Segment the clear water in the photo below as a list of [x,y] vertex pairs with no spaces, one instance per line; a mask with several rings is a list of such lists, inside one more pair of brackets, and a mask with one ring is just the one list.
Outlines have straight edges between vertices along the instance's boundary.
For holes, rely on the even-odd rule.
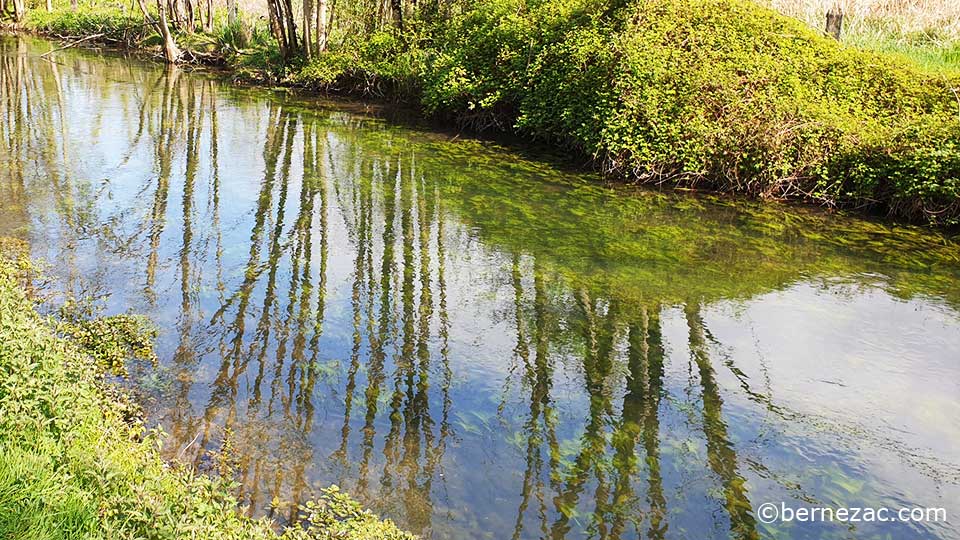
[[[212,78],[113,56],[66,50],[41,59],[51,43],[3,37],[0,48],[0,234],[27,239],[60,294],[97,295],[107,311],[146,313],[161,329],[159,366],[134,366],[130,383],[145,404],[151,424],[164,427],[168,455],[209,471],[230,464],[250,513],[290,520],[297,505],[331,483],[340,484],[379,513],[430,539],[727,538],[960,539],[960,246],[940,234],[794,208],[602,186],[592,177],[486,143],[388,122],[358,107],[230,86]],[[780,502],[792,507],[937,507],[946,509],[948,522],[762,523],[760,505]]]

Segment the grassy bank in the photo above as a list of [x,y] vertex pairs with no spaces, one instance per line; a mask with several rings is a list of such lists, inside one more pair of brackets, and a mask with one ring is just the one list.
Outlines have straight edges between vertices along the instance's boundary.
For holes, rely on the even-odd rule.
[[[198,475],[161,459],[158,448],[161,438],[136,421],[136,409],[122,393],[104,381],[103,369],[112,366],[119,351],[135,354],[142,344],[133,339],[136,320],[125,316],[91,321],[54,321],[40,316],[24,291],[24,272],[29,266],[0,258],[0,539],[27,540],[99,538],[110,539],[201,539],[326,540],[409,540],[414,537],[362,510],[358,504],[334,488],[302,510],[304,522],[279,532],[276,523],[241,516],[227,480]],[[9,253],[10,241],[2,241],[0,247]]]
[[[960,69],[947,58],[932,69],[902,55],[876,53],[841,45],[804,23],[747,0],[489,0],[461,5],[446,15],[408,19],[404,30],[380,25],[363,32],[345,23],[331,30],[327,51],[284,59],[265,27],[241,48],[228,30],[179,38],[182,45],[222,59],[243,78],[322,91],[404,100],[420,106],[425,113],[472,129],[509,131],[555,144],[594,163],[605,174],[631,181],[737,193],[763,198],[796,199],[941,226],[960,224]],[[33,10],[24,22],[28,28],[54,35],[128,35],[133,22],[99,8],[79,12]],[[140,46],[156,46],[156,35],[134,39]]]
[[843,9],[842,39],[845,44],[862,49],[886,53],[916,64],[927,70],[956,70],[960,65],[960,4],[954,0],[844,0],[840,2],[833,0],[759,0],[763,3],[786,15],[796,18],[816,28],[824,28],[827,10],[838,5]]

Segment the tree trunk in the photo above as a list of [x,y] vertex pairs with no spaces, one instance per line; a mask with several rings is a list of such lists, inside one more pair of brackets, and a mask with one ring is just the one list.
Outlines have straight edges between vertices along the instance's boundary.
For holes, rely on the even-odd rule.
[[236,0],[227,0],[228,25],[232,27],[237,23],[237,9]]
[[285,12],[287,24],[288,48],[288,59],[295,55],[298,49],[297,34],[293,11],[292,0],[282,0],[285,5]]
[[390,9],[389,4],[390,0],[379,0],[377,3],[378,5],[376,17],[368,28],[368,33],[381,28],[386,22],[386,18]]
[[26,12],[26,7],[23,0],[13,0],[14,20],[18,23],[22,21],[25,16]]
[[[305,55],[308,60],[312,58],[312,50],[314,47],[314,40],[311,31],[311,27],[313,23],[313,0],[303,0],[303,47]],[[317,34],[319,34],[319,27],[317,27]],[[319,40],[319,35],[315,36]]]
[[391,0],[391,10],[393,15],[394,21],[398,29],[402,31],[403,29],[403,0]]
[[269,25],[272,33],[278,44],[282,56],[286,57],[286,41],[284,33],[282,12],[280,12],[281,8],[279,4],[279,0],[268,0],[268,5]]
[[195,23],[196,13],[194,8],[194,4],[192,0],[184,0],[184,8],[185,23],[183,27],[187,33],[193,33],[195,30]]
[[46,8],[47,12],[52,12],[53,8],[52,4],[52,0],[46,0]]
[[204,31],[210,34],[213,30],[213,23],[214,15],[213,0],[206,0],[206,19],[204,25]]
[[78,0],[71,0],[71,7],[72,11],[76,12],[78,9]]
[[841,9],[838,5],[834,5],[827,13],[826,18],[826,33],[830,35],[835,39],[839,41],[841,36],[843,13]]
[[136,0],[139,6],[145,23],[154,26],[158,33],[160,33],[159,27],[150,15],[146,4],[146,0]]
[[165,60],[169,63],[175,63],[179,58],[181,53],[170,31],[167,20],[166,7],[163,0],[157,0],[157,4],[159,15],[159,20],[158,24],[161,35],[163,39],[164,55]]
[[268,0],[268,5],[269,19],[271,30],[278,43],[282,55],[285,61],[293,58],[299,50],[297,28],[294,19],[292,0]]
[[146,4],[146,0],[136,0],[139,6],[143,16],[144,22],[148,24],[153,25],[156,29],[159,34],[160,32],[160,28],[150,15]]
[[177,29],[181,28],[183,17],[181,12],[179,0],[166,0],[168,9],[168,24],[174,28]]
[[318,0],[317,24],[316,28],[317,50],[322,52],[326,50],[327,46],[328,28],[328,0]]

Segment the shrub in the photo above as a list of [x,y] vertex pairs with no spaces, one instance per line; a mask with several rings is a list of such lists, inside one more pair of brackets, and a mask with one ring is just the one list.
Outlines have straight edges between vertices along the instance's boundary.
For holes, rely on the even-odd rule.
[[152,34],[152,29],[144,26],[141,17],[127,14],[116,8],[98,7],[83,5],[76,11],[65,10],[49,12],[38,9],[29,10],[25,24],[30,28],[48,34],[61,37],[84,37],[100,35],[102,41],[129,43],[142,39]]
[[323,52],[292,73],[287,81],[294,85],[329,92],[345,93],[408,101],[414,101],[419,94],[425,62],[425,51],[415,44],[415,37],[407,36],[413,44],[389,30],[350,40],[349,46]]
[[745,0],[646,0],[620,3],[583,0],[493,0],[465,13],[437,46],[439,52],[425,77],[424,106],[429,110],[468,118],[487,115],[499,118],[482,125],[506,125],[534,137],[549,139],[592,157],[606,172],[643,181],[740,192],[762,197],[799,198],[839,206],[854,206],[937,224],[957,224],[960,172],[956,150],[960,144],[960,79],[932,75],[880,55],[845,48],[798,22]]

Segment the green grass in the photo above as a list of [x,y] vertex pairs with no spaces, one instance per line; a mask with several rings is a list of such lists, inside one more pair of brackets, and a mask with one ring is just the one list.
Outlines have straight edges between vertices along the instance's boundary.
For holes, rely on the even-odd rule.
[[[853,0],[842,3],[844,8],[843,27],[841,39],[844,44],[860,49],[882,53],[913,64],[921,69],[933,73],[960,72],[960,4],[953,0],[922,0],[900,1],[878,0]],[[821,0],[756,0],[784,14],[798,19],[817,29],[823,29],[828,8],[837,3]]]
[[128,14],[116,8],[91,6],[84,3],[76,12],[67,7],[50,12],[40,9],[33,9],[28,12],[24,24],[31,29],[55,36],[75,38],[103,34],[102,40],[107,40],[135,44],[153,34],[152,30],[143,24],[140,14]]
[[[319,540],[408,540],[414,538],[362,509],[357,503],[333,487],[302,509],[305,526],[292,526],[278,534],[276,523],[241,516],[228,480],[201,475],[162,460],[158,448],[163,438],[135,422],[136,410],[121,392],[104,382],[101,352],[107,350],[106,358],[114,358],[115,347],[90,347],[91,336],[81,343],[59,334],[60,323],[40,316],[24,291],[29,264],[0,258],[0,538],[7,540],[153,539],[201,538],[206,539]],[[125,334],[108,332],[112,344]],[[135,339],[130,345],[136,349],[141,343]],[[0,242],[0,248],[9,247],[10,242]],[[99,326],[84,327],[93,333]]]
[[960,41],[949,40],[944,42],[924,39],[906,39],[892,35],[880,34],[858,36],[847,39],[847,43],[861,49],[874,51],[897,59],[903,62],[914,65],[923,71],[934,74],[942,74],[954,77],[960,76]]

